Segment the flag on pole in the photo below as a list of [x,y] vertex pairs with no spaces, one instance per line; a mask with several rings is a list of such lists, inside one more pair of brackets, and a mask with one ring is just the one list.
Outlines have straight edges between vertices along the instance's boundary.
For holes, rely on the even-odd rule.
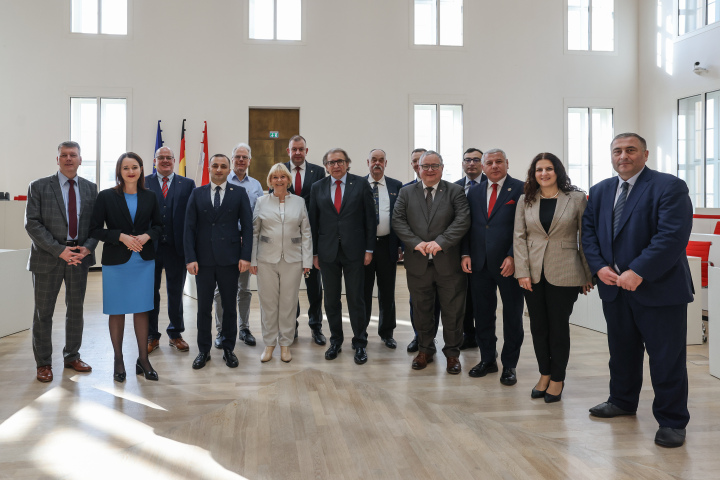
[[[162,135],[161,132],[162,132],[160,124],[161,120],[158,120],[157,130],[156,134],[155,149],[153,152],[153,158],[154,158],[156,151],[162,147],[164,143],[162,139]],[[153,173],[156,173],[155,163],[153,160]]]
[[180,151],[179,159],[180,157],[179,166],[179,175],[186,176],[186,167],[185,144],[185,123],[186,119],[183,119],[181,134]]
[[201,185],[205,185],[209,183],[209,173],[208,169],[209,155],[207,133],[207,123],[205,120],[204,123],[203,138],[202,142],[203,148],[202,147],[199,163],[199,165],[202,169],[202,176]]

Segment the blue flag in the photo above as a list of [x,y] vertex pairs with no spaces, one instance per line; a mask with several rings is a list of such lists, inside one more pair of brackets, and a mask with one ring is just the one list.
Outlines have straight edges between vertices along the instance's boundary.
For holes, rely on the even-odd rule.
[[[161,133],[162,131],[160,125],[161,120],[158,120],[158,123],[156,136],[155,149],[153,152],[153,158],[154,158],[155,155],[158,149],[162,147],[164,143],[162,139],[162,135]],[[153,162],[153,173],[156,173],[155,163],[153,159]]]

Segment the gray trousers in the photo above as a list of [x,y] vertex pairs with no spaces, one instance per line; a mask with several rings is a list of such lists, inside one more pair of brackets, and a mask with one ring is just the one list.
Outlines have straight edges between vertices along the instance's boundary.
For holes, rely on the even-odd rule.
[[79,350],[81,346],[84,321],[83,316],[83,309],[89,266],[86,261],[79,265],[71,266],[63,262],[46,273],[40,273],[32,272],[34,291],[34,309],[32,333],[33,350],[37,367],[52,365],[52,326],[53,316],[58,295],[63,282],[65,283],[65,298],[66,310],[65,333],[66,338],[63,353],[64,362],[68,363],[80,358]]
[[289,263],[282,259],[277,263],[258,262],[257,278],[258,282],[258,295],[261,307],[261,321],[263,340],[266,346],[275,346],[277,342],[281,346],[290,346],[294,340],[295,330],[296,310],[299,294],[299,285],[303,272],[301,262]]
[[[249,329],[249,318],[252,293],[249,288],[250,270],[239,274],[237,296],[237,308],[239,319],[238,328],[238,332],[243,329]],[[217,336],[221,338],[223,310],[219,290],[216,285],[214,296],[215,320],[217,332]]]

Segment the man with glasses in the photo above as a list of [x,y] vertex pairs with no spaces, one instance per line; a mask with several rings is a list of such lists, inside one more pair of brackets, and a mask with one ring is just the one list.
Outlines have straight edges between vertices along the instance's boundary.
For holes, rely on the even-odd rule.
[[377,224],[372,191],[367,179],[348,173],[351,160],[343,149],[333,148],[324,155],[323,162],[330,176],[314,183],[311,189],[309,214],[313,239],[314,264],[322,273],[325,290],[325,308],[331,333],[330,346],[324,355],[327,360],[334,360],[340,352],[344,338],[342,324],[341,281],[344,276],[350,322],[353,332],[352,346],[355,350],[354,360],[357,365],[367,363],[367,326],[364,297],[364,267],[371,263],[376,243]]
[[[255,204],[258,198],[264,195],[260,182],[249,176],[247,172],[251,162],[251,147],[245,143],[239,143],[232,152],[233,170],[227,179],[228,183],[243,187],[247,193],[249,199],[251,211],[254,211]],[[249,287],[250,273],[249,269],[238,274],[237,307],[239,319],[238,324],[238,334],[239,340],[250,346],[256,346],[256,341],[249,328],[249,317],[252,294]],[[218,286],[214,294],[215,319],[217,334],[214,344],[216,348],[221,349],[223,337],[222,331],[223,308]],[[239,225],[239,230],[242,230],[242,225]],[[252,229],[251,224],[248,228]]]
[[408,286],[412,300],[419,346],[419,352],[412,362],[412,369],[423,370],[433,359],[436,350],[434,343],[436,330],[433,315],[436,296],[439,300],[442,314],[444,345],[443,352],[447,358],[447,373],[460,374],[459,348],[462,342],[462,323],[464,315],[467,279],[460,266],[460,242],[470,226],[468,203],[462,187],[442,180],[443,160],[437,152],[427,151],[420,158],[420,182],[402,189],[396,202],[392,223],[393,228],[405,245],[405,266]]

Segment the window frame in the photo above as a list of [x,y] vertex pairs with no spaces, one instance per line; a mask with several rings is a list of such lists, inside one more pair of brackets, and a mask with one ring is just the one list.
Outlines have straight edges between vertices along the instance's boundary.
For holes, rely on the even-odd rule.
[[[699,35],[716,28],[720,28],[720,21],[718,21],[708,24],[708,11],[707,6],[708,0],[704,0],[703,17],[704,15],[704,25],[701,27],[681,35],[680,32],[680,25],[679,4],[679,0],[673,0],[674,41],[681,41]],[[720,8],[720,3],[719,1],[716,8]]]
[[72,0],[63,0],[64,9],[66,13],[65,17],[66,21],[66,27],[67,36],[74,38],[91,38],[114,39],[121,40],[132,39],[133,35],[133,22],[134,0],[127,0],[127,30],[126,34],[118,34],[100,33],[101,21],[101,0],[98,0],[98,33],[94,33],[72,32],[72,18],[73,14],[72,7]]
[[[613,9],[613,49],[609,51],[592,50],[592,4],[593,0],[589,0],[588,29],[588,50],[574,50],[569,49],[569,0],[564,0],[563,4],[564,8],[563,12],[564,18],[564,53],[570,55],[595,55],[618,56],[618,31],[617,12],[618,2],[614,0]],[[594,107],[598,109],[603,107]]]
[[462,45],[446,45],[440,44],[440,0],[437,0],[436,11],[436,44],[432,45],[415,43],[415,0],[409,0],[408,3],[410,23],[409,26],[409,43],[411,48],[424,49],[437,49],[437,48],[462,50],[466,48],[466,18],[465,11],[467,0],[463,0],[462,29],[463,27],[463,40]]
[[[250,0],[244,0],[243,13],[245,17],[243,22],[244,34],[244,42],[251,44],[280,45],[304,45],[308,42],[306,40],[307,31],[306,27],[307,23],[307,18],[308,0],[300,0],[301,4],[301,40],[267,39],[256,39],[250,37]],[[273,0],[275,6],[274,11],[273,31],[276,38],[277,34],[277,0]]]

